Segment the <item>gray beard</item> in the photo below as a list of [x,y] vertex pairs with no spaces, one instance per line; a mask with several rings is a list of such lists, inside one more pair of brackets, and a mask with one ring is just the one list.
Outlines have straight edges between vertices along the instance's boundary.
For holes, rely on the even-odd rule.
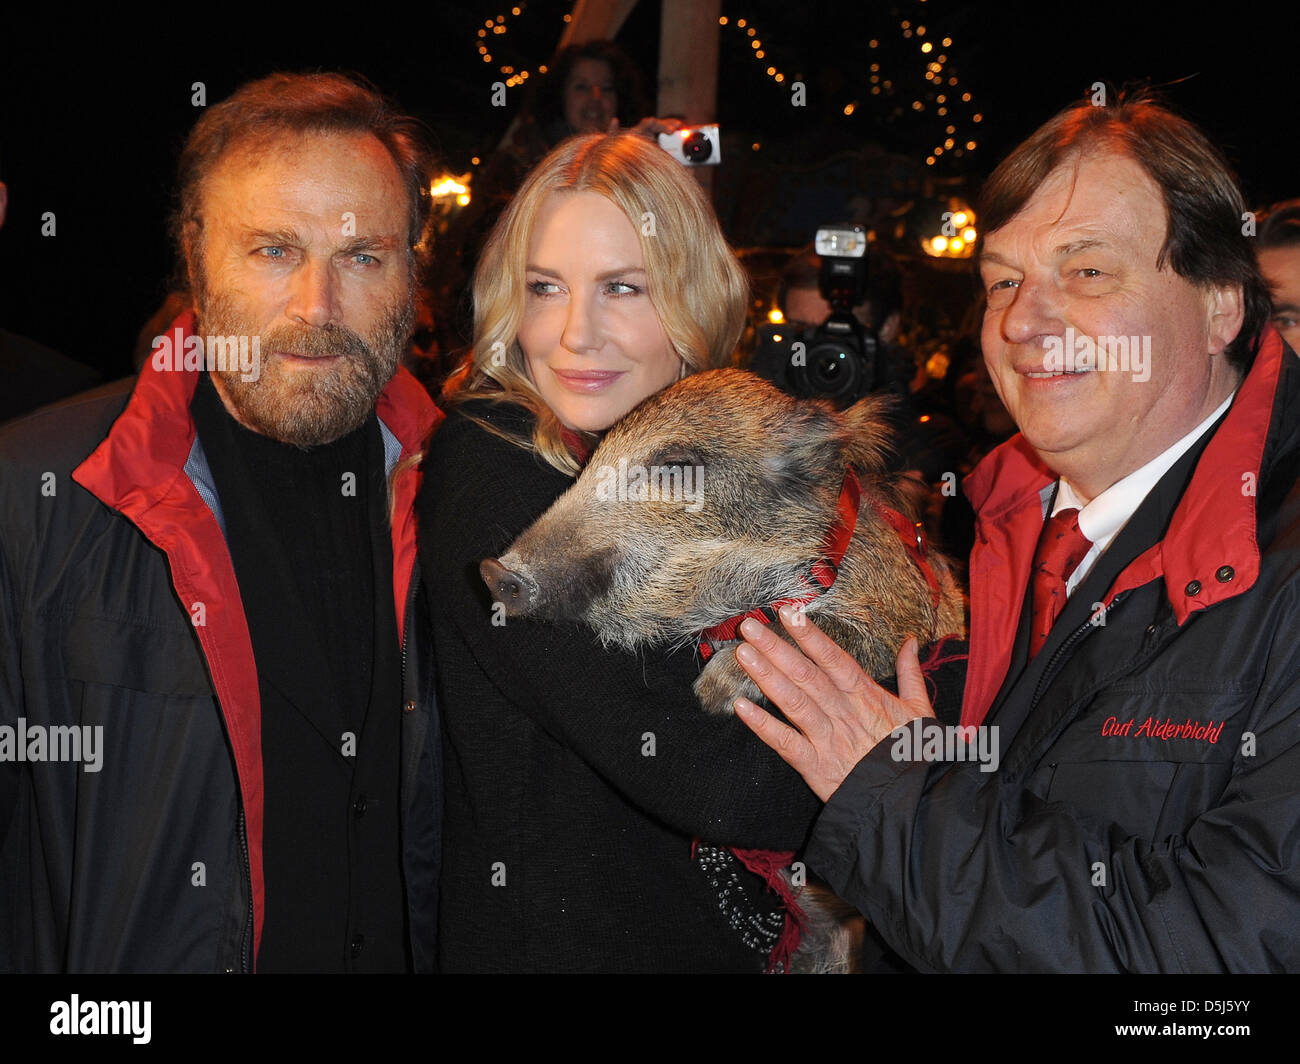
[[[414,306],[409,297],[403,305],[394,304],[385,310],[368,340],[344,327],[331,323],[321,327],[285,324],[260,333],[261,365],[258,380],[244,380],[238,367],[212,370],[220,395],[232,414],[245,426],[281,442],[304,448],[333,442],[360,427],[373,410],[380,393],[395,374],[414,323]],[[201,335],[254,336],[258,329],[240,316],[233,300],[224,295],[195,291]],[[271,354],[279,349],[310,357],[342,356],[328,371],[296,372]]]

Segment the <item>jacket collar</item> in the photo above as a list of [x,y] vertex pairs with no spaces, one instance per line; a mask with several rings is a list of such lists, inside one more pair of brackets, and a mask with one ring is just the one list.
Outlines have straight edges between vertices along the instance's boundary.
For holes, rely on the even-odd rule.
[[[129,517],[144,530],[141,519],[171,493],[190,494],[177,480],[182,477],[204,501],[224,534],[221,510],[189,410],[199,376],[198,369],[166,368],[157,351],[143,366],[129,402],[102,444],[76,471],[76,479],[105,503]],[[376,410],[385,444],[386,472],[391,476],[399,460],[417,453],[443,416],[421,384],[406,369],[400,367],[378,398]],[[420,478],[418,470],[407,469],[391,484],[393,496],[394,594],[400,634],[404,634],[406,601],[410,587],[415,553],[414,501]],[[189,339],[196,335],[194,311],[188,310],[177,318],[166,335],[177,362]]]
[[[93,490],[105,503],[128,514],[146,511],[167,493],[168,486],[193,455],[197,470],[206,470],[206,460],[194,451],[197,435],[189,409],[199,377],[198,369],[163,369],[155,356],[145,362],[126,408],[103,443],[78,470],[96,481]],[[390,475],[399,457],[418,451],[442,416],[418,381],[401,367],[378,398],[376,410],[384,437],[387,471]],[[169,344],[178,349],[195,334],[195,312],[187,310],[175,320],[167,334]]]
[[[1300,386],[1294,355],[1271,326],[1267,327],[1255,359],[1222,423],[1206,446],[1163,540],[1126,566],[1103,599],[1107,608],[1120,593],[1161,577],[1177,622],[1182,625],[1192,613],[1235,597],[1252,587],[1260,574],[1257,499],[1272,445],[1287,423]],[[963,483],[978,516],[977,542],[971,565],[972,647],[963,723],[979,723],[1004,680],[1027,587],[1028,568],[1042,524],[1042,495],[1056,478],[1019,433],[989,455]],[[1280,387],[1285,371],[1288,383]]]
[[[1180,624],[1193,612],[1230,598],[1250,588],[1259,575],[1260,552],[1256,531],[1256,499],[1275,405],[1286,398],[1277,392],[1285,354],[1289,353],[1275,329],[1269,325],[1257,355],[1221,425],[1210,440],[1159,549],[1134,561],[1148,578],[1163,574],[1169,598]],[[1057,479],[1019,433],[989,455],[964,482],[964,488],[982,522],[997,521],[1029,503],[1041,506],[1041,492]],[[1235,572],[1227,582],[1216,579],[1213,574],[1226,564]],[[1202,590],[1189,595],[1187,585],[1199,580]],[[1130,588],[1145,580],[1125,581]]]

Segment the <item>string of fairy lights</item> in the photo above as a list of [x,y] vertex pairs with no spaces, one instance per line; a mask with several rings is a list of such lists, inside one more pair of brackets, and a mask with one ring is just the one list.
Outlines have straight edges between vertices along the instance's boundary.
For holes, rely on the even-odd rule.
[[[499,14],[492,18],[485,19],[484,25],[477,30],[477,50],[482,61],[490,66],[494,61],[492,53],[492,41],[505,36],[509,29],[509,18],[517,18],[523,14],[528,4],[522,2],[511,7],[508,13]],[[523,85],[533,74],[527,69],[517,68],[511,64],[498,64],[498,71],[506,77],[505,85],[512,88]],[[547,73],[547,66],[541,63],[536,72],[540,75]],[[562,20],[566,25],[572,21],[572,14],[565,13]]]
[[[974,134],[960,134],[957,111],[966,104],[971,124],[980,124],[984,115],[974,110],[971,91],[959,89],[960,82],[949,53],[955,43],[950,36],[936,34],[922,21],[904,18],[897,25],[903,39],[914,42],[922,65],[921,71],[925,85],[917,87],[909,108],[918,114],[933,111],[937,118],[946,119],[944,131],[926,157],[926,165],[933,166],[947,151],[959,157],[978,148]],[[762,37],[751,18],[724,16],[719,17],[719,26],[732,28],[741,35],[764,74],[775,84],[784,84],[789,76],[769,56]],[[895,78],[886,75],[879,60],[873,57],[868,70],[870,94],[874,96],[892,96],[902,91],[902,85],[896,89]],[[845,116],[853,115],[862,102],[855,99],[843,105],[842,111]],[[881,39],[873,38],[868,41],[868,49],[880,55]]]
[[[903,39],[914,42],[921,63],[925,85],[917,87],[909,108],[918,114],[932,111],[939,119],[948,119],[925,159],[926,165],[933,167],[946,152],[958,157],[976,150],[978,143],[974,135],[959,132],[958,105],[968,105],[970,123],[978,125],[984,116],[974,109],[970,90],[959,91],[960,81],[951,60],[952,38],[935,32],[918,18],[902,18],[897,26]],[[769,51],[752,18],[721,15],[718,20],[720,26],[737,34],[765,75],[776,85],[789,81],[788,74],[769,58]],[[507,11],[486,19],[476,33],[476,47],[482,62],[488,65],[494,64],[493,45],[508,34],[512,20],[522,16],[528,4],[520,2]],[[874,96],[893,96],[903,90],[895,81],[901,75],[887,76],[880,61],[873,58],[868,71],[870,94]],[[505,78],[505,85],[512,88],[524,85],[533,74],[531,70],[500,62],[496,68]],[[856,99],[843,104],[843,115],[852,116],[861,104]],[[877,37],[868,40],[868,49],[879,55],[881,42]],[[536,68],[536,74],[545,74],[548,68],[543,63]],[[566,13],[562,18],[566,24],[572,21],[572,14]]]
[[[754,58],[762,64],[766,61],[767,54],[757,30],[750,20],[742,17],[733,21],[727,16],[719,16],[719,26],[726,27],[733,24],[736,31],[742,34],[751,50]],[[765,74],[776,84],[785,83],[786,75],[774,65],[768,64],[765,68]]]
[[[962,87],[951,54],[954,44],[952,36],[938,33],[921,18],[914,16],[899,19],[897,29],[908,50],[920,58],[919,78],[915,70],[904,74],[886,72],[882,60],[885,52],[878,37],[869,40],[868,84],[874,97],[913,97],[908,110],[919,115],[932,113],[943,122],[943,131],[925,157],[925,165],[933,168],[946,153],[958,158],[976,150],[979,145],[974,133],[961,131],[967,120],[973,126],[983,122],[983,114],[975,108],[971,91]],[[944,232],[925,237],[921,247],[930,257],[965,258],[971,255],[977,234],[974,212],[966,205],[953,200]],[[738,32],[767,77],[776,85],[787,82],[787,73],[768,55],[769,51],[752,18],[719,16],[719,26]],[[843,104],[842,113],[850,117],[859,109],[862,101],[855,99]],[[802,74],[795,74],[793,81],[801,80]]]
[[[919,115],[932,114],[944,123],[925,159],[926,166],[934,168],[945,155],[960,157],[976,150],[979,143],[973,131],[962,131],[965,124],[980,125],[984,116],[975,108],[970,90],[963,89],[952,59],[953,37],[938,32],[918,14],[899,19],[897,29],[903,40],[913,47],[921,65],[913,72],[886,71],[882,61],[886,52],[878,37],[867,41],[870,58],[868,73],[869,94],[875,97],[912,98],[907,108]],[[512,20],[522,15],[527,6],[523,0],[506,11],[486,19],[476,32],[476,48],[483,64],[495,65],[508,87],[524,86],[534,72],[508,63],[496,63],[492,50],[509,32]],[[737,36],[767,78],[777,85],[802,81],[801,73],[788,74],[775,59],[752,17],[721,15],[718,25]],[[955,235],[942,240],[941,236],[926,240],[925,249],[929,255],[966,257],[970,252],[974,218],[967,208]],[[453,181],[439,190],[443,196],[455,194],[462,203],[468,200],[467,189]],[[842,105],[842,114],[852,116],[862,104],[856,98]],[[544,76],[548,66],[539,63],[535,73]],[[563,14],[565,24],[572,22],[572,13]],[[916,0],[916,6],[922,8],[927,0]]]
[[[930,88],[912,102],[912,109],[919,112],[925,110],[927,100],[932,104],[938,117],[948,117],[958,102],[972,105],[972,95],[969,91],[957,92],[959,81],[954,68],[950,65],[947,50],[953,46],[952,37],[944,36],[936,43],[933,37],[927,40],[927,27],[921,23],[914,24],[906,19],[901,21],[900,28],[905,39],[917,39],[921,56],[926,57],[924,77]],[[959,156],[978,147],[978,142],[970,135],[962,144],[958,138],[958,128],[955,122],[945,124],[945,138],[932,149],[926,160],[927,165],[933,166],[946,150]],[[979,124],[983,119],[981,112],[975,111],[969,116],[972,124]]]

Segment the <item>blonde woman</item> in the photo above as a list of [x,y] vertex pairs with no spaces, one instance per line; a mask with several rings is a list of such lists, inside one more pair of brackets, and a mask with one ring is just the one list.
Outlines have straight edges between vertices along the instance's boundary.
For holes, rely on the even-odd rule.
[[692,651],[638,658],[601,648],[591,631],[522,621],[496,625],[478,562],[499,553],[567,488],[601,433],[639,402],[689,373],[724,364],[741,334],[747,284],[697,183],[677,164],[644,137],[617,133],[576,138],[557,147],[528,177],[489,238],[475,276],[474,352],[447,387],[452,412],[429,446],[420,511],[422,564],[433,612],[446,787],[439,944],[445,971],[763,971],[782,926],[780,903],[759,878],[718,846],[791,851],[801,846],[819,805],[802,781],[734,719],[701,713],[690,687],[699,670]]

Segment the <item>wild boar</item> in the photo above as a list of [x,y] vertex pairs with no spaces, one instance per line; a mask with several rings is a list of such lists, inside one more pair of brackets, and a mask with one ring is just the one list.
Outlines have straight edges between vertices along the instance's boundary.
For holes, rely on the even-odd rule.
[[[747,371],[718,370],[694,374],[646,400],[607,432],[575,483],[498,559],[484,560],[480,574],[507,615],[573,621],[590,626],[606,644],[632,649],[697,641],[707,662],[694,688],[701,703],[709,711],[728,712],[739,694],[759,701],[761,693],[734,660],[735,626],[746,613],[793,600],[874,677],[892,676],[898,649],[910,633],[923,644],[946,635],[965,635],[963,598],[942,556],[926,550],[896,476],[885,468],[890,439],[884,399],[868,398],[841,412],[826,403],[795,399]],[[772,630],[789,638],[773,617]]]

